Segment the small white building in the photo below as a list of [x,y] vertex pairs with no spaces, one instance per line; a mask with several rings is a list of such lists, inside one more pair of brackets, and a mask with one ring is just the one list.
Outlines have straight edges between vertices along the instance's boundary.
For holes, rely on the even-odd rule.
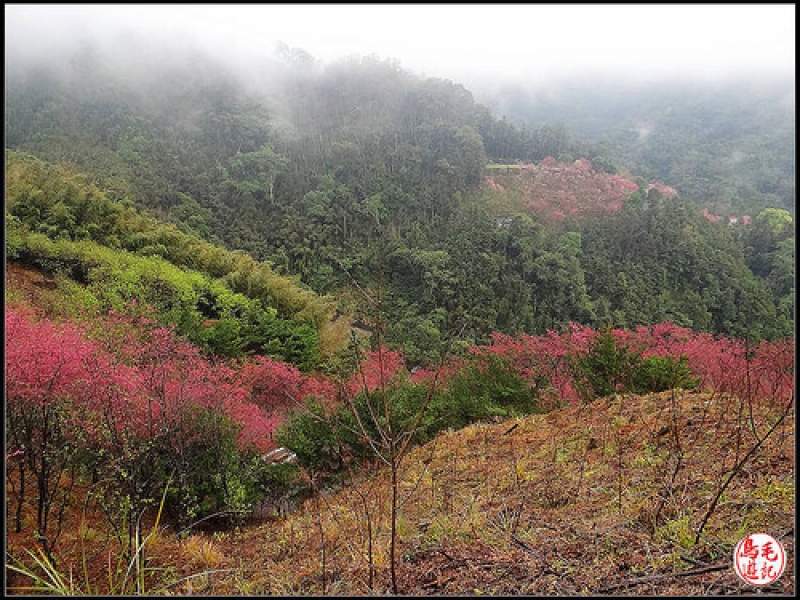
[[262,458],[265,462],[274,464],[275,463],[294,463],[297,458],[296,454],[288,449],[283,447],[280,447],[263,455]]

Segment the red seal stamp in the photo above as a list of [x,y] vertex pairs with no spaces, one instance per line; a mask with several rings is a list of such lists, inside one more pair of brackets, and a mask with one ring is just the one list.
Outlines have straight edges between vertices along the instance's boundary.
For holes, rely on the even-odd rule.
[[784,549],[781,543],[769,534],[761,533],[755,533],[748,536],[738,542],[734,550],[734,567],[738,575],[746,582],[753,585],[767,585],[777,580],[783,573],[786,562],[786,557]]

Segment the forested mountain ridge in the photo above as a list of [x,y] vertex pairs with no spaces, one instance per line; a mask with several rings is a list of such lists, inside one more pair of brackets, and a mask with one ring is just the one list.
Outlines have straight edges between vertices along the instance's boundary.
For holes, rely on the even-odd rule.
[[602,144],[607,158],[645,177],[664,181],[714,214],[731,215],[754,214],[766,207],[782,208],[794,214],[795,136],[795,83],[793,79],[754,75],[749,78],[733,77],[705,80],[644,80],[638,83],[586,79],[528,88],[523,84],[499,86],[495,92],[477,92],[478,96],[517,125],[535,128],[545,125],[559,127],[582,140]]
[[[647,181],[611,163],[607,149],[574,141],[563,127],[546,125],[531,132],[492,115],[465,87],[446,80],[420,78],[391,62],[363,56],[324,66],[300,50],[287,50],[282,60],[252,69],[248,78],[203,53],[174,53],[166,63],[150,68],[128,64],[125,69],[89,44],[70,57],[63,69],[10,69],[7,82],[6,144],[53,163],[68,162],[87,173],[111,200],[126,197],[187,232],[269,262],[281,273],[296,275],[317,292],[343,294],[354,280],[369,289],[381,284],[389,344],[406,349],[410,362],[425,365],[436,358],[448,333],[460,329],[468,341],[482,341],[493,331],[539,333],[571,323],[624,326],[647,325],[667,319],[698,330],[757,337],[781,337],[793,329],[793,221],[781,205],[746,229],[711,223],[698,211],[699,204],[681,192],[677,199],[660,197]],[[552,223],[520,205],[513,191],[503,195],[486,184],[486,162],[540,162],[551,156],[568,171],[575,158],[587,157],[594,172],[625,177],[634,184],[619,212]],[[583,197],[598,191],[584,188]]]

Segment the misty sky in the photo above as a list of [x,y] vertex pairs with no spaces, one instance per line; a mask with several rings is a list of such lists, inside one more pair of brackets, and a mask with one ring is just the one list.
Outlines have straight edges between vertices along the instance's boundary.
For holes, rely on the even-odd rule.
[[311,4],[25,5],[5,4],[7,61],[49,50],[58,42],[83,40],[87,35],[111,38],[131,29],[142,35],[154,34],[172,41],[190,40],[236,59],[272,53],[277,41],[306,51],[324,63],[355,54],[397,59],[403,68],[425,76],[444,77],[466,85],[500,79],[536,81],[583,75],[644,79],[681,76],[717,77],[734,72],[794,75],[795,37],[795,4],[681,4],[599,5],[481,4],[372,4]]

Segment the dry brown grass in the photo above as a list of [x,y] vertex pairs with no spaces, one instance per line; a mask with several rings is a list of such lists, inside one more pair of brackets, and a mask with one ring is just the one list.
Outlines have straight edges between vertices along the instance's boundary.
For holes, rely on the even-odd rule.
[[[779,537],[787,550],[788,563],[783,577],[760,592],[790,594],[794,592],[794,566],[795,442],[793,413],[779,426],[751,460],[739,470],[708,521],[698,544],[694,535],[720,485],[738,461],[775,420],[780,408],[762,403],[753,406],[752,418],[739,399],[719,395],[668,392],[656,395],[600,399],[591,404],[495,424],[476,424],[459,431],[442,433],[434,442],[413,450],[401,466],[403,499],[399,524],[400,592],[411,595],[502,594],[579,595],[603,593],[641,595],[710,595],[754,592],[732,570],[732,550],[737,541],[749,533],[764,531]],[[388,593],[389,475],[379,471],[332,495],[325,495],[284,519],[245,527],[241,530],[180,540],[164,534],[148,553],[153,565],[167,567],[174,580],[201,572],[207,574],[168,588],[170,593],[266,595],[362,595]],[[10,549],[18,555],[25,540],[11,537]],[[712,569],[685,577],[686,572],[706,566]]]

